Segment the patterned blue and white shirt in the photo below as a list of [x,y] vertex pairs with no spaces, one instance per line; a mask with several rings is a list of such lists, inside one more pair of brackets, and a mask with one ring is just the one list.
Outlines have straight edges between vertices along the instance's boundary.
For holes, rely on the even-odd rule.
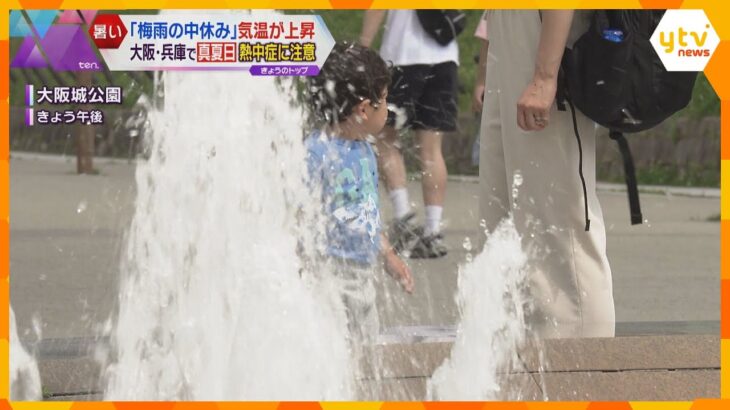
[[305,140],[309,175],[313,186],[321,187],[325,211],[328,217],[327,234],[327,253],[332,256],[368,264],[374,263],[380,250],[380,227],[377,162],[373,149],[368,141],[344,139],[329,135],[321,131],[315,131]]

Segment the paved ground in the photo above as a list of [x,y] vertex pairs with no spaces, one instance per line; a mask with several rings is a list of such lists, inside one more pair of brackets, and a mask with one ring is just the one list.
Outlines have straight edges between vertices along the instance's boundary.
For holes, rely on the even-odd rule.
[[[39,159],[16,154],[11,161],[11,241],[10,245],[11,301],[17,316],[21,337],[31,340],[35,337],[31,330],[34,317],[42,330],[42,338],[61,338],[91,336],[95,325],[108,318],[116,302],[119,253],[133,209],[134,187],[133,166],[123,162],[97,161],[101,176],[75,176],[73,159],[54,157]],[[649,223],[638,227],[629,226],[625,193],[606,190],[599,194],[607,220],[609,257],[613,268],[617,318],[619,322],[630,322],[635,331],[641,330],[642,322],[719,321],[719,283],[720,225],[715,219],[720,213],[720,198],[694,197],[671,195],[642,195],[642,204]],[[453,299],[456,283],[456,266],[465,259],[466,252],[461,246],[466,236],[474,243],[477,233],[476,184],[466,181],[449,183],[445,217],[448,222],[447,241],[453,250],[447,259],[413,263],[417,276],[417,292],[412,296],[380,304],[385,327],[408,325],[453,325],[457,314]],[[383,281],[381,295],[398,291],[390,281]],[[419,183],[411,183],[412,198],[420,200]]]

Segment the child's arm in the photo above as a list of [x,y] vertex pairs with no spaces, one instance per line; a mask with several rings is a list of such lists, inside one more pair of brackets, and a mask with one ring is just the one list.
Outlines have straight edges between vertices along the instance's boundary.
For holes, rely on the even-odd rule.
[[409,293],[412,293],[414,289],[414,282],[411,271],[407,264],[401,259],[391,246],[386,236],[381,233],[381,249],[384,259],[384,266],[387,273],[399,282],[405,291]]
[[366,10],[363,19],[363,24],[360,37],[360,43],[366,47],[370,47],[380,28],[386,13],[386,10]]

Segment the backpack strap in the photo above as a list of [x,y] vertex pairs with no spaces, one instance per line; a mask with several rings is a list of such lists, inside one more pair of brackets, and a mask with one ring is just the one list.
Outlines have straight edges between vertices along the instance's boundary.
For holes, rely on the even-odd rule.
[[[574,132],[578,145],[579,157],[578,171],[583,192],[584,200],[585,231],[590,231],[590,221],[588,207],[587,189],[583,171],[583,155],[582,144],[578,130],[575,109],[571,100],[566,81],[566,75],[564,67],[564,63],[571,50],[566,47],[564,51],[562,61],[558,71],[557,86],[555,101],[558,111],[567,111],[566,102],[570,106]],[[538,11],[541,23],[542,23],[542,16],[541,11]]]
[[587,189],[585,179],[583,172],[583,155],[582,144],[579,133],[576,118],[575,109],[571,100],[567,98],[567,102],[570,107],[574,131],[578,145],[579,155],[578,171],[581,182],[583,193],[584,199],[585,232],[590,230],[590,223],[588,207]]
[[[578,169],[584,196],[585,231],[589,231],[590,225],[586,184],[583,172],[583,160],[582,145],[577,126],[575,110],[566,78],[566,67],[571,67],[567,60],[571,58],[572,49],[566,47],[559,71],[556,96],[556,104],[559,111],[566,111],[566,103],[570,107],[574,129],[579,151],[579,164]],[[630,211],[631,224],[635,225],[643,222],[633,158],[630,151],[629,145],[623,133],[610,129],[609,137],[617,142],[622,157]],[[597,24],[597,19],[601,18],[609,20],[613,17],[611,13],[606,11],[596,11],[592,18],[592,25]],[[640,23],[645,30],[649,25],[649,15],[644,15]],[[542,23],[542,13],[540,19]]]
[[636,177],[634,163],[628,142],[622,132],[610,130],[609,135],[611,139],[617,142],[623,161],[624,171],[628,197],[632,225],[640,224],[643,222]]

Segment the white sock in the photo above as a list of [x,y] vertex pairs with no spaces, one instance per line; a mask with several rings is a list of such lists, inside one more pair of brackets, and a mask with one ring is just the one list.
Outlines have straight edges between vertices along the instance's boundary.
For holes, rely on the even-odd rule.
[[409,201],[407,188],[399,188],[390,191],[389,196],[394,209],[394,216],[398,219],[402,218],[406,215],[411,211],[411,207]]
[[440,232],[440,228],[443,210],[443,206],[425,206],[425,227],[424,232],[425,236],[429,236],[437,234]]

